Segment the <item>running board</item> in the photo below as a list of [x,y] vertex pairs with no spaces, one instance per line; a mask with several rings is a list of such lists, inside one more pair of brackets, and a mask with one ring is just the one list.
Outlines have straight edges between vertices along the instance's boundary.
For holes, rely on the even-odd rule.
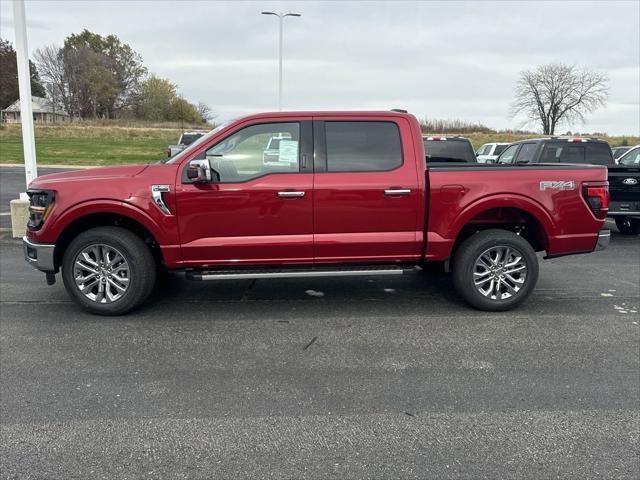
[[380,266],[358,266],[335,268],[337,267],[325,267],[299,268],[293,267],[289,268],[267,269],[227,269],[200,271],[186,271],[186,279],[197,281],[222,280],[253,279],[298,278],[323,277],[354,276],[391,275],[401,275],[409,273],[415,273],[421,269],[417,266],[406,267],[395,265],[384,265]]

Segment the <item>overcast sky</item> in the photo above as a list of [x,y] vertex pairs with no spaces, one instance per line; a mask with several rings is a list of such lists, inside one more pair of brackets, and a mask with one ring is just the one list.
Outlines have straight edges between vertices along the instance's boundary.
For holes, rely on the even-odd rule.
[[[30,52],[49,43],[61,45],[66,35],[86,29],[102,34],[114,33],[140,54],[149,70],[178,84],[180,92],[192,102],[205,101],[223,119],[277,108],[277,17],[259,15],[262,10],[301,12],[302,18],[285,18],[284,77],[284,108],[293,110],[312,109],[378,109],[405,108],[419,117],[446,118],[480,122],[494,128],[515,128],[522,125],[508,116],[518,72],[552,61],[585,66],[609,74],[611,91],[608,107],[588,116],[585,127],[573,125],[563,129],[639,135],[640,129],[640,0],[613,2],[506,2],[408,2],[286,2],[86,1],[79,2],[46,0],[27,2],[26,10]],[[0,36],[15,42],[11,1],[0,0]]]

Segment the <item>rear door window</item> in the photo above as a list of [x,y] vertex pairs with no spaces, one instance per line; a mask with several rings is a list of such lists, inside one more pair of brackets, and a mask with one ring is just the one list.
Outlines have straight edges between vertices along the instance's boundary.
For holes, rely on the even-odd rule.
[[529,163],[533,160],[537,145],[534,143],[524,143],[520,149],[515,160],[516,163]]
[[401,166],[403,161],[400,134],[397,124],[393,122],[382,122],[360,121],[351,122],[325,121],[327,168],[328,172],[352,172],[385,171],[392,170]]

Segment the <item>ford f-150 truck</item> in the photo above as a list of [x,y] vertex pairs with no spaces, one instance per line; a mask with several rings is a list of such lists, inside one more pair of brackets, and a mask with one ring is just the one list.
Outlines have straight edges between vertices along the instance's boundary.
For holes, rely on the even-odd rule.
[[[191,280],[210,280],[324,276],[397,275],[418,270],[427,262],[444,262],[460,295],[475,308],[493,311],[507,310],[522,302],[535,287],[539,270],[536,252],[545,252],[547,257],[590,252],[608,245],[609,232],[602,229],[608,207],[607,167],[598,166],[552,165],[485,165],[458,163],[427,163],[418,120],[407,112],[320,112],[268,113],[249,116],[215,129],[172,158],[158,163],[99,168],[37,177],[30,185],[31,213],[24,242],[25,261],[46,273],[47,282],[53,283],[59,270],[69,295],[90,312],[108,315],[124,314],[142,303],[152,291],[158,268],[181,270]],[[265,148],[273,138],[280,138],[278,153],[264,162]]]

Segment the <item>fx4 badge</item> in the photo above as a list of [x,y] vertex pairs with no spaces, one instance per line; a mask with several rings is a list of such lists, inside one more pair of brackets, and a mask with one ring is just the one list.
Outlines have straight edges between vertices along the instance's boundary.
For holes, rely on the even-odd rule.
[[544,191],[548,189],[563,190],[575,190],[575,185],[574,181],[540,181],[540,191]]

